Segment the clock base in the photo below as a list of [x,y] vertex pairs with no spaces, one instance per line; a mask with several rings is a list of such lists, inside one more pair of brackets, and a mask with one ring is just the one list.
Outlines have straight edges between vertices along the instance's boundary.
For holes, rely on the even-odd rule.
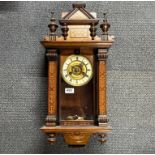
[[64,133],[64,137],[65,143],[69,144],[67,145],[77,146],[81,146],[82,144],[82,146],[87,144],[89,142],[90,136],[92,134],[89,134],[81,132],[75,132],[71,133]]
[[56,134],[58,133],[62,133],[64,138],[65,143],[66,143],[70,146],[81,146],[86,145],[89,141],[91,135],[93,134],[97,134],[99,137],[100,138],[99,141],[103,143],[104,142],[106,141],[106,133],[111,131],[112,130],[111,127],[107,126],[107,123],[105,123],[105,125],[101,127],[102,126],[54,126],[56,127],[43,126],[40,130],[47,134],[50,138],[48,138],[48,141],[51,137],[51,141],[48,142],[53,143],[56,141]]

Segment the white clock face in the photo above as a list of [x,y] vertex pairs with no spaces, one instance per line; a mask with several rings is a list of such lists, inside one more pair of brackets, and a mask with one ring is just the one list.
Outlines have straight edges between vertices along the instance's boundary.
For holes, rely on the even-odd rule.
[[68,57],[65,61],[62,67],[62,72],[61,70],[62,76],[62,77],[66,83],[67,83],[73,86],[81,86],[86,84],[91,80],[93,73],[93,71],[92,66],[90,62],[86,57],[79,55],[72,55]]

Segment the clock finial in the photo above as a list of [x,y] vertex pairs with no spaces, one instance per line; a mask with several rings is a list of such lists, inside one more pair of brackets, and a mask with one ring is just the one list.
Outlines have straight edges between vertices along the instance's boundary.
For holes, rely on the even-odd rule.
[[107,13],[106,12],[103,13],[104,18],[105,20]]
[[54,18],[54,11],[51,11],[51,15],[53,16],[50,17]]
[[100,26],[101,29],[103,33],[102,34],[102,40],[108,40],[108,31],[110,27],[110,23],[109,25],[107,18],[107,13],[106,12],[104,13],[103,14],[104,17],[103,22]]
[[58,27],[58,25],[56,23],[56,19],[54,17],[54,13],[52,10],[51,15],[51,20],[49,21],[51,21],[49,25],[48,26],[51,32],[50,35],[50,39],[52,40],[56,40],[56,33],[55,33]]

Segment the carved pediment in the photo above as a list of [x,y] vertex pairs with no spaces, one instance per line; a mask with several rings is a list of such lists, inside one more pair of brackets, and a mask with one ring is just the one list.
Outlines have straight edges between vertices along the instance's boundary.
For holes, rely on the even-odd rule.
[[68,19],[70,20],[75,20],[79,19],[84,20],[89,19],[84,13],[79,10]]
[[98,24],[99,20],[96,17],[96,13],[92,13],[88,12],[85,8],[86,4],[77,4],[77,3],[72,5],[73,7],[73,9],[69,12],[68,13],[64,12],[62,14],[62,18],[63,19],[59,20],[60,25],[62,25],[62,28],[61,28],[63,32],[64,40],[68,39],[67,38],[72,40],[76,39],[74,40],[94,40],[94,39],[96,35],[96,27],[94,27]]
[[76,20],[80,19],[81,20],[93,19],[95,18],[91,15],[92,14],[88,12],[85,8],[86,5],[84,4],[73,4],[73,10],[66,14],[62,19],[65,20]]

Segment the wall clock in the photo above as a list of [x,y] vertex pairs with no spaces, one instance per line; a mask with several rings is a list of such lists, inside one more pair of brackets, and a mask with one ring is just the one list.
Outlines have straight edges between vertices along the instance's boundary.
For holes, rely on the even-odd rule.
[[62,12],[62,17],[59,21],[63,35],[57,37],[56,32],[58,26],[52,12],[51,22],[48,26],[50,30],[50,34],[44,37],[43,41],[41,41],[42,45],[45,47],[48,64],[48,113],[45,121],[45,125],[40,129],[48,135],[48,141],[53,144],[56,140],[56,136],[62,133],[65,143],[71,146],[83,146],[87,144],[91,135],[97,135],[100,142],[106,142],[106,133],[112,130],[108,123],[106,105],[106,63],[108,50],[114,41],[112,37],[107,33],[110,26],[104,13],[103,23],[99,25],[103,33],[99,36],[96,35],[96,27],[99,22],[94,12],[89,12],[85,9],[86,5],[84,4],[73,4],[73,9],[69,12]]

